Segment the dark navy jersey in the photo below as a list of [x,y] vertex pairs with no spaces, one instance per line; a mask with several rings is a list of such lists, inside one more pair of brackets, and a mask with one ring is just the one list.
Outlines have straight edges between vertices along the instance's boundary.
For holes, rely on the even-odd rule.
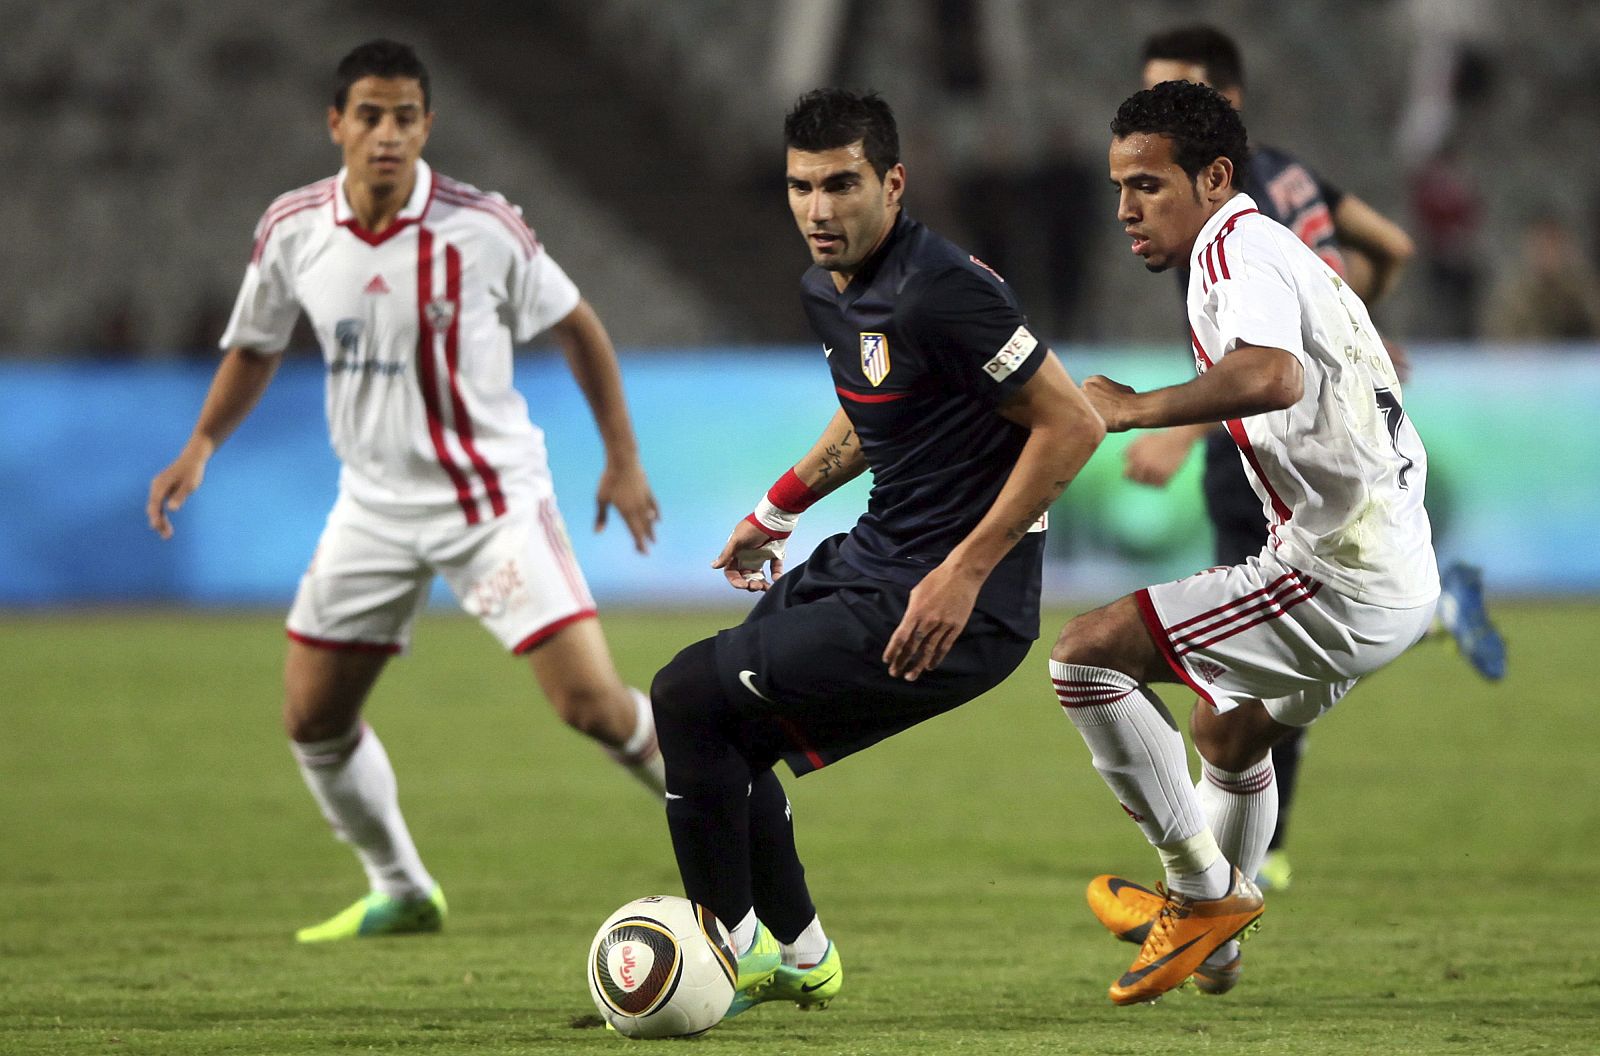
[[[1345,274],[1345,265],[1336,240],[1333,214],[1345,195],[1288,152],[1263,145],[1252,150],[1244,191],[1256,202],[1261,213],[1288,228],[1341,276]],[[1214,429],[1207,434],[1203,487],[1212,521],[1220,529],[1225,521],[1245,525],[1259,520],[1264,541],[1266,524],[1261,504],[1244,473],[1237,446],[1224,430]],[[1179,271],[1179,299],[1185,298],[1188,284],[1188,268]],[[1185,345],[1187,349],[1187,321],[1185,317]]]
[[1345,268],[1335,235],[1333,214],[1344,197],[1343,193],[1292,155],[1272,147],[1259,147],[1251,154],[1248,179],[1244,189],[1255,201],[1263,214],[1288,228],[1337,272],[1343,276]]
[[[864,576],[914,587],[966,537],[989,510],[1012,471],[1029,431],[1002,418],[998,408],[1034,374],[1049,351],[1031,335],[1012,289],[986,265],[902,212],[886,241],[841,292],[835,288],[832,273],[814,265],[802,278],[803,304],[812,327],[822,341],[841,406],[852,423],[873,478],[867,511],[840,547],[840,557]],[[976,607],[1025,639],[1037,637],[1044,533],[1029,532],[995,568],[979,593]]]

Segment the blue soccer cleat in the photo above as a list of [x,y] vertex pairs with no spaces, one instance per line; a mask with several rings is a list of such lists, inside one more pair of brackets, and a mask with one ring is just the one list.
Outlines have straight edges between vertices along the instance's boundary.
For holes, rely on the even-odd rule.
[[1504,640],[1489,618],[1484,601],[1481,569],[1456,561],[1443,570],[1441,577],[1441,593],[1437,608],[1437,617],[1454,640],[1461,654],[1478,674],[1491,681],[1502,680],[1506,671],[1506,652]]

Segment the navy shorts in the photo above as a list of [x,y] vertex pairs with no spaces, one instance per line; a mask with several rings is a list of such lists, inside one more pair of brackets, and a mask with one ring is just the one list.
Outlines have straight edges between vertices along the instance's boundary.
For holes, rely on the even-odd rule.
[[1021,664],[1033,644],[977,611],[942,663],[913,682],[891,677],[881,656],[906,610],[911,589],[862,575],[838,556],[841,535],[821,543],[808,560],[777,579],[741,625],[718,633],[715,640],[716,662],[723,693],[732,706],[738,727],[736,742],[754,767],[772,766],[781,757],[799,777],[982,695],[1003,681]]

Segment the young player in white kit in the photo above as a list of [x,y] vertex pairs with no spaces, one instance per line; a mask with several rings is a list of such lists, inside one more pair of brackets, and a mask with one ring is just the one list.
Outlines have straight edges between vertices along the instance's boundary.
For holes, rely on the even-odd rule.
[[277,198],[257,226],[253,252],[222,346],[226,351],[192,436],[179,457],[151,483],[147,515],[163,538],[172,535],[168,516],[200,485],[207,459],[253,407],[273,376],[300,312],[307,313],[325,355],[327,424],[342,466],[339,495],[288,616],[285,725],[304,778],[337,835],[352,844],[368,875],[371,893],[332,919],[297,933],[302,942],[439,929],[445,912],[444,896],[420,859],[399,808],[394,773],[376,733],[360,719],[363,704],[389,656],[403,651],[435,573],[443,575],[461,603],[513,653],[528,656],[540,686],[566,723],[597,740],[654,793],[664,788],[648,697],[623,685],[612,662],[555,502],[542,439],[512,381],[512,346],[549,329],[559,342],[595,416],[607,452],[595,527],[614,504],[642,553],[652,540],[657,507],[639,462],[614,350],[595,312],[504,199],[434,173],[420,157],[433,121],[427,71],[407,45],[375,40],[356,48],[339,65],[328,127],[345,160],[340,174]]
[[[1264,903],[1252,880],[1274,829],[1276,796],[1259,794],[1271,780],[1271,744],[1329,710],[1357,680],[1398,656],[1427,631],[1440,587],[1423,500],[1427,456],[1403,408],[1395,371],[1363,304],[1320,258],[1239,190],[1249,152],[1238,112],[1215,90],[1186,82],[1167,82],[1127,99],[1111,125],[1110,174],[1120,193],[1118,216],[1150,271],[1191,266],[1187,300],[1197,379],[1143,394],[1100,376],[1083,386],[1110,431],[1222,421],[1234,440],[1269,521],[1267,546],[1250,561],[1148,588],[1070,621],[1052,651],[1051,674],[1058,699],[1092,751],[1094,765],[1164,860],[1167,890],[1154,892],[1113,876],[1095,881],[1108,898],[1093,908],[1111,930],[1143,943],[1136,961],[1109,991],[1118,1005],[1152,1000],[1194,976],[1203,992],[1224,993],[1238,982],[1241,962],[1235,937],[1255,925]],[[1199,786],[1190,782],[1182,735],[1149,683],[1183,681],[1201,697],[1190,726],[1204,769]]]

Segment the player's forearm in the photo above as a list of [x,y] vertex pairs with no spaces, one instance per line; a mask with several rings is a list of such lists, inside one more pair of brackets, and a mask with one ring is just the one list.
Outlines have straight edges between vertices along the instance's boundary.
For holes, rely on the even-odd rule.
[[835,414],[813,447],[793,468],[795,475],[819,497],[826,495],[858,476],[868,467],[860,441],[847,415],[840,409]]
[[1285,350],[1243,345],[1193,381],[1135,395],[1128,403],[1123,428],[1152,428],[1209,424],[1283,409],[1297,403],[1303,393],[1303,373],[1298,360]]
[[599,318],[587,301],[580,301],[579,305],[552,329],[568,363],[569,368],[590,409],[610,461],[635,460],[638,456],[638,447],[627,406],[618,359],[608,334]]
[[1365,303],[1374,304],[1391,292],[1406,264],[1415,253],[1415,244],[1403,228],[1354,195],[1346,195],[1334,212],[1335,234],[1347,257],[1350,286]]
[[259,353],[236,346],[228,351],[215,374],[193,431],[186,446],[192,452],[207,459],[250,414],[269,385],[281,361],[281,355]]
[[1074,385],[1043,419],[1030,423],[1028,439],[1005,483],[986,515],[946,559],[984,579],[1015,545],[1024,538],[1078,474],[1105,436],[1105,424]]

